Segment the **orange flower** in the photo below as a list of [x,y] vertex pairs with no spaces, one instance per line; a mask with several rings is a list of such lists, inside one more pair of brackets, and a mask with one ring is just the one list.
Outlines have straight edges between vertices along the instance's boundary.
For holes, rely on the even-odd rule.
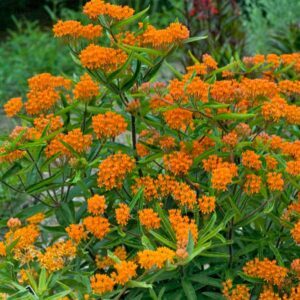
[[96,238],[100,239],[100,240],[104,238],[106,234],[110,231],[110,225],[108,219],[98,216],[88,216],[90,217],[86,217],[83,221],[83,223],[87,231],[91,232]]
[[265,120],[270,121],[278,122],[280,119],[286,116],[286,112],[288,104],[287,104],[286,100],[278,96],[272,98],[270,102],[265,102],[262,106],[262,116],[263,116]]
[[172,263],[174,259],[175,255],[174,251],[165,247],[160,247],[155,250],[144,250],[137,253],[138,258],[138,262],[141,267],[147,270],[149,270],[155,267],[159,269],[161,269],[167,261],[171,262]]
[[273,157],[269,155],[268,154],[265,158],[266,160],[267,168],[268,170],[272,170],[276,169],[278,164],[277,160]]
[[208,54],[205,54],[202,56],[202,60],[203,62],[209,69],[214,70],[218,68],[217,62]]
[[159,144],[161,148],[163,151],[167,151],[173,149],[176,145],[176,143],[175,138],[174,138],[170,136],[162,136],[159,141]]
[[71,239],[77,243],[78,243],[82,240],[84,240],[87,238],[87,234],[84,229],[83,225],[79,224],[70,224],[66,229],[66,231],[68,235]]
[[112,280],[109,276],[102,274],[96,274],[90,278],[90,282],[93,293],[100,294],[101,294],[112,291],[114,287],[115,283],[113,279]]
[[188,242],[189,234],[189,232],[191,232],[194,243],[196,243],[198,239],[198,229],[196,223],[195,225],[195,220],[187,218],[189,217],[187,216],[182,216],[180,210],[172,209],[170,210],[169,211],[169,218],[172,228],[173,228],[176,235],[176,239],[178,244],[182,248],[186,246]]
[[58,130],[63,126],[63,122],[62,122],[60,117],[59,116],[55,116],[52,114],[51,114],[44,116],[45,115],[40,115],[40,116],[34,119],[34,125],[37,131],[42,133],[46,128],[47,126],[47,133],[49,134]]
[[284,182],[282,178],[282,174],[280,173],[273,172],[269,172],[268,174],[267,172],[267,180],[268,186],[271,191],[277,191],[275,190],[281,191],[283,190]]
[[146,156],[150,154],[150,152],[147,147],[140,143],[137,143],[136,145],[136,149],[138,156],[142,157]]
[[26,248],[30,246],[36,241],[40,234],[40,232],[37,226],[31,224],[17,229],[16,230],[7,232],[5,236],[6,242],[8,244],[10,244],[15,241],[18,240],[17,245],[13,248],[16,250],[21,250]]
[[187,174],[193,162],[189,155],[181,151],[177,151],[167,155],[164,155],[163,158],[165,168],[176,175],[182,175]]
[[227,190],[227,185],[231,183],[234,176],[235,176],[229,166],[228,166],[221,164],[222,165],[218,165],[218,167],[212,171],[212,177],[211,179],[212,187],[215,189],[224,191]]
[[141,40],[142,45],[152,47],[158,49],[164,49],[168,47],[172,44],[179,43],[183,41],[189,37],[189,31],[186,26],[183,25],[179,23],[171,23],[167,28],[158,30],[154,26],[150,25],[149,24],[147,28],[145,31],[142,35]]
[[38,213],[26,219],[28,223],[33,224],[38,224],[42,222],[46,217],[44,213]]
[[[98,254],[96,257],[96,264],[98,269],[105,269],[109,267],[114,265],[114,261],[109,257],[108,256],[102,257],[101,258]],[[118,246],[114,251],[114,255],[120,259],[122,261],[126,259],[127,255],[126,249],[122,246]]]
[[300,174],[300,160],[295,160],[297,161],[290,161],[286,163],[286,172],[290,174],[290,175],[297,176]]
[[217,168],[217,166],[221,164],[223,160],[222,158],[217,156],[218,155],[210,155],[207,159],[203,159],[202,161],[204,170],[207,172],[210,172]]
[[87,200],[88,208],[88,212],[94,215],[98,215],[103,214],[107,206],[106,204],[105,197],[103,196],[98,195],[94,195],[94,196],[90,198]]
[[291,233],[294,240],[297,244],[300,244],[300,221],[297,222],[299,223],[296,223],[294,227],[291,229]]
[[274,291],[272,287],[267,287],[267,288],[265,287],[263,291],[260,293],[259,298],[258,300],[280,300],[284,298],[278,297],[280,296],[276,293]]
[[156,229],[160,228],[160,218],[159,218],[157,213],[152,209],[151,208],[147,208],[147,209],[140,210],[138,213],[139,217],[139,222],[140,220],[141,225],[145,226],[148,230],[152,229]]
[[98,179],[98,183],[99,187],[105,186],[106,190],[110,190],[114,188],[120,188],[125,180],[127,174],[133,170],[135,166],[135,160],[126,154],[118,153],[110,156],[103,160],[99,166]]
[[291,268],[296,274],[299,279],[300,277],[300,259],[294,259],[291,264]]
[[244,188],[245,193],[250,195],[253,194],[258,193],[260,192],[261,184],[261,180],[260,176],[258,176],[254,174],[248,174],[247,176],[246,174],[246,179],[245,183]]
[[91,24],[84,26],[79,22],[77,21],[72,20],[66,21],[59,20],[53,27],[54,36],[56,37],[60,37],[77,38],[82,37],[87,39],[92,40],[101,36],[102,34],[102,27],[99,25],[95,25]]
[[200,211],[204,214],[208,214],[214,212],[215,210],[216,204],[216,200],[214,196],[207,196],[205,195],[198,199],[198,202]]
[[0,242],[0,258],[2,256],[6,256],[6,248],[4,243],[2,242]]
[[63,268],[67,260],[67,259],[72,260],[76,255],[76,248],[72,243],[70,240],[66,241],[67,242],[60,241],[51,246],[46,248],[46,250],[44,254],[40,253],[38,256],[38,260],[41,266],[47,269],[47,271],[52,272],[59,270]]
[[127,225],[130,218],[130,209],[128,205],[123,203],[120,203],[118,208],[115,209],[116,220],[118,225],[125,226]]
[[170,187],[168,187],[169,191],[169,193],[173,196],[174,200],[180,204],[182,206],[188,206],[186,207],[192,210],[197,201],[196,194],[196,192],[190,188],[190,186],[183,182],[178,182],[174,180],[173,180]]
[[114,265],[115,270],[116,268],[117,273],[113,273],[112,276],[116,283],[118,283],[122,285],[126,284],[127,282],[136,276],[136,270],[138,266],[133,262],[131,261],[121,261],[121,262]]
[[17,228],[21,226],[21,222],[19,218],[10,218],[7,223],[7,227],[10,228],[15,229],[13,228]]
[[88,134],[84,135],[79,128],[77,128],[70,131],[65,135],[59,133],[50,143],[46,148],[45,150],[47,158],[48,157],[50,157],[60,152],[64,155],[71,157],[73,156],[71,152],[61,141],[65,142],[67,144],[71,147],[78,153],[80,154],[88,150],[92,142],[92,136]]
[[92,122],[92,126],[94,131],[99,139],[108,138],[113,138],[121,134],[126,131],[128,124],[127,124],[122,116],[113,112],[107,112],[107,113],[94,116],[93,115]]
[[254,259],[254,260],[247,262],[245,266],[243,268],[244,273],[249,276],[254,277],[260,278],[271,284],[275,284],[276,285],[281,286],[288,272],[288,269],[277,265],[276,261],[274,260],[270,261],[269,259],[265,258],[265,259],[261,261],[257,258]]
[[16,114],[20,112],[23,106],[22,99],[21,97],[16,97],[18,98],[13,98],[9,100],[5,105],[4,103],[4,111],[7,117],[11,118],[15,116]]
[[232,147],[236,146],[236,145],[238,141],[238,137],[236,132],[234,131],[231,132],[227,134],[228,135],[223,136],[222,141],[226,146]]
[[93,70],[94,69],[101,69],[105,72],[109,73],[114,71],[126,62],[127,58],[128,57],[126,53],[119,49],[107,48],[99,46],[94,44],[91,44],[81,51],[80,55],[79,55],[81,63],[85,68]]
[[91,100],[95,97],[99,95],[99,85],[94,81],[92,79],[86,72],[84,75],[80,77],[80,81],[76,84],[73,91],[75,99],[80,100],[85,102],[89,102]]
[[246,167],[251,168],[255,170],[260,170],[262,165],[261,161],[259,160],[260,156],[253,151],[249,150],[246,150],[246,151],[242,153],[242,164]]
[[237,100],[239,88],[239,84],[237,81],[233,80],[223,80],[221,81],[216,81],[211,87],[210,91],[212,98],[218,102],[225,103],[231,103]]
[[60,98],[59,90],[63,88],[70,89],[71,81],[60,76],[55,77],[48,73],[44,73],[35,76],[29,79],[28,82],[30,90],[27,94],[28,99],[25,105],[26,110],[28,114],[38,114],[42,112],[47,111],[53,107],[57,103]]
[[166,122],[170,128],[177,130],[185,130],[188,128],[186,127],[191,127],[193,129],[193,113],[185,109],[180,108],[176,108],[167,111],[163,113],[163,116]]
[[225,299],[230,300],[249,300],[250,298],[250,290],[247,286],[243,284],[238,284],[234,289],[232,285],[232,280],[229,279],[224,282],[223,283],[223,291],[222,291],[225,298]]
[[130,17],[134,14],[134,10],[131,8],[127,6],[111,5],[113,4],[106,3],[102,0],[91,0],[85,4],[83,8],[83,12],[91,19],[96,19],[100,16],[102,15],[106,15],[112,18],[112,19],[121,20],[126,19]]
[[158,198],[158,193],[155,180],[153,179],[149,176],[144,176],[146,177],[135,178],[136,184],[132,186],[132,191],[136,194],[139,190],[142,186],[143,188],[143,192],[145,200],[150,201]]
[[206,82],[202,81],[199,77],[195,77],[186,87],[186,93],[191,96],[194,97],[198,102],[199,100],[205,103],[208,102],[208,96],[209,86]]

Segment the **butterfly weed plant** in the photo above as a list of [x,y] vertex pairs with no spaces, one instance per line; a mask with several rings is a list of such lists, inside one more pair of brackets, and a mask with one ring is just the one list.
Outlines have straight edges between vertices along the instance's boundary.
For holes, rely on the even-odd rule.
[[[190,37],[187,27],[175,21],[163,29],[154,28],[147,17],[147,9],[138,13],[129,7],[106,3],[101,0],[92,0],[83,6],[83,12],[91,21],[86,25],[74,20],[58,21],[53,28],[53,34],[69,47],[71,59],[86,71],[78,80],[42,73],[29,79],[26,100],[16,96],[3,106],[7,116],[19,120],[19,125],[0,143],[1,185],[10,189],[23,201],[18,214],[1,220],[0,265],[0,290],[4,299],[190,299],[300,299],[300,218],[299,176],[300,170],[300,133],[299,82],[300,54],[275,55],[235,58],[226,66],[220,68],[211,56],[191,57],[194,63],[183,74],[166,62],[175,50],[188,42],[199,43],[200,37]],[[169,68],[175,76],[169,82],[158,82],[156,78],[162,65]]]

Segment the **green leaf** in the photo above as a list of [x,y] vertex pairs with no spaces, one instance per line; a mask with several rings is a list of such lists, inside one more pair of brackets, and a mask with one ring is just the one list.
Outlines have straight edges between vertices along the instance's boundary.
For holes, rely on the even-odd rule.
[[176,248],[176,244],[170,241],[164,237],[157,233],[151,230],[150,229],[150,234],[154,236],[159,242],[169,247],[170,248],[175,250]]
[[142,199],[143,197],[143,193],[144,187],[142,187],[144,186],[140,187],[138,191],[133,198],[129,205],[130,211],[132,211],[135,207],[138,201]]
[[185,44],[191,43],[205,39],[207,39],[208,36],[206,35],[204,36],[192,37],[185,40],[182,42]]
[[275,256],[275,257],[277,261],[280,266],[285,267],[282,256],[281,255],[279,251],[272,243],[273,242],[269,242],[268,244],[271,250]]
[[164,63],[175,76],[180,80],[184,79],[183,78],[183,75],[178,71],[170,64],[165,61],[164,62]]
[[114,262],[119,264],[120,262],[121,264],[121,261],[114,253],[109,250],[107,252],[108,257],[110,257]]
[[206,286],[211,286],[219,288],[222,288],[222,281],[219,279],[214,278],[204,275],[200,274],[196,274],[189,277],[190,280],[193,281],[200,283]]
[[40,295],[47,290],[47,275],[45,267],[44,269],[43,267],[40,273],[39,280],[38,290],[38,294],[40,294]]
[[45,300],[58,300],[67,295],[71,293],[71,290],[69,290],[61,292],[49,297],[45,298]]
[[226,113],[222,114],[219,114],[214,116],[213,119],[218,120],[243,120],[255,117],[256,115],[257,114],[245,113]]
[[61,175],[62,171],[60,170],[55,174],[51,176],[46,179],[39,181],[39,182],[28,187],[27,186],[26,192],[30,194],[33,193],[38,193],[49,189],[50,185]]
[[263,280],[258,278],[251,277],[240,271],[238,271],[237,274],[239,276],[243,279],[249,282],[254,283],[263,283]]
[[147,284],[146,282],[142,282],[131,280],[126,284],[127,287],[132,288],[144,288],[148,289],[149,288],[153,288],[152,284]]
[[187,249],[186,249],[190,257],[190,254],[191,256],[194,249],[194,243],[192,234],[190,229],[189,231],[188,234],[188,240]]
[[196,292],[192,284],[187,278],[183,278],[181,282],[185,296],[186,296],[187,300],[197,300],[197,297]]

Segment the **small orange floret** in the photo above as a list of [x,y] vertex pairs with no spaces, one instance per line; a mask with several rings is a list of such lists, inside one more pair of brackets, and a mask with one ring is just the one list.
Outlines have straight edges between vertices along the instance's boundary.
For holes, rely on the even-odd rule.
[[165,168],[171,172],[176,175],[182,175],[187,174],[187,173],[192,165],[193,161],[189,155],[184,152],[180,151],[178,151],[170,154],[164,155],[163,159],[165,167]]
[[115,270],[116,268],[117,273],[113,273],[112,276],[114,278],[115,282],[120,284],[123,285],[136,276],[136,274],[137,264],[131,261],[121,261],[121,262],[114,265]]
[[242,153],[242,164],[246,167],[251,168],[255,170],[260,170],[262,165],[261,161],[259,160],[260,156],[253,151],[251,150],[246,150],[246,151]]
[[261,181],[262,183],[261,177],[254,174],[250,174],[246,175],[246,180],[244,185],[244,189],[245,193],[250,195],[252,194],[259,193],[261,188]]
[[87,231],[91,232],[96,238],[100,239],[100,240],[104,238],[105,235],[109,232],[110,228],[109,229],[110,225],[108,219],[98,216],[88,216],[90,217],[86,217],[83,221],[83,223]]
[[214,196],[207,196],[205,195],[200,198],[199,198],[198,202],[200,211],[204,214],[208,214],[213,212],[214,211],[215,211],[216,204],[216,200]]
[[167,111],[163,113],[163,116],[166,122],[170,128],[177,130],[185,130],[188,128],[186,127],[191,127],[193,129],[193,113],[185,109],[180,108],[176,108]]
[[78,243],[82,240],[84,240],[87,238],[87,234],[84,229],[84,226],[81,224],[70,224],[66,229],[66,231],[68,235],[74,242]]
[[300,222],[299,220],[291,230],[291,233],[294,240],[297,244],[300,244]]
[[268,173],[267,174],[267,182],[268,186],[271,191],[282,191],[283,189],[284,184],[284,180],[282,179],[282,175],[283,174],[274,172],[270,172]]

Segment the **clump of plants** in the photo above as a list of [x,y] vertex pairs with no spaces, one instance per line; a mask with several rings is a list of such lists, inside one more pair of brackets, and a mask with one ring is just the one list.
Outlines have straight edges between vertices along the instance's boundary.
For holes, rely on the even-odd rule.
[[21,122],[0,145],[1,183],[25,199],[18,214],[1,221],[0,268],[1,293],[10,299],[187,299],[298,299],[300,272],[300,200],[299,193],[300,159],[299,126],[300,122],[299,93],[300,54],[258,56],[235,60],[225,67],[219,67],[211,56],[191,57],[194,62],[183,74],[168,64],[175,78],[167,82],[157,82],[155,78],[167,58],[183,44],[197,41],[182,24],[175,22],[162,29],[153,27],[146,18],[147,10],[136,12],[129,7],[114,5],[98,0],[92,0],[84,5],[83,12],[92,20],[88,25],[75,21],[59,21],[53,28],[54,35],[68,45],[73,61],[86,70],[77,82],[64,77],[43,73],[28,79],[27,99],[13,98],[4,105],[6,116],[17,118]]

